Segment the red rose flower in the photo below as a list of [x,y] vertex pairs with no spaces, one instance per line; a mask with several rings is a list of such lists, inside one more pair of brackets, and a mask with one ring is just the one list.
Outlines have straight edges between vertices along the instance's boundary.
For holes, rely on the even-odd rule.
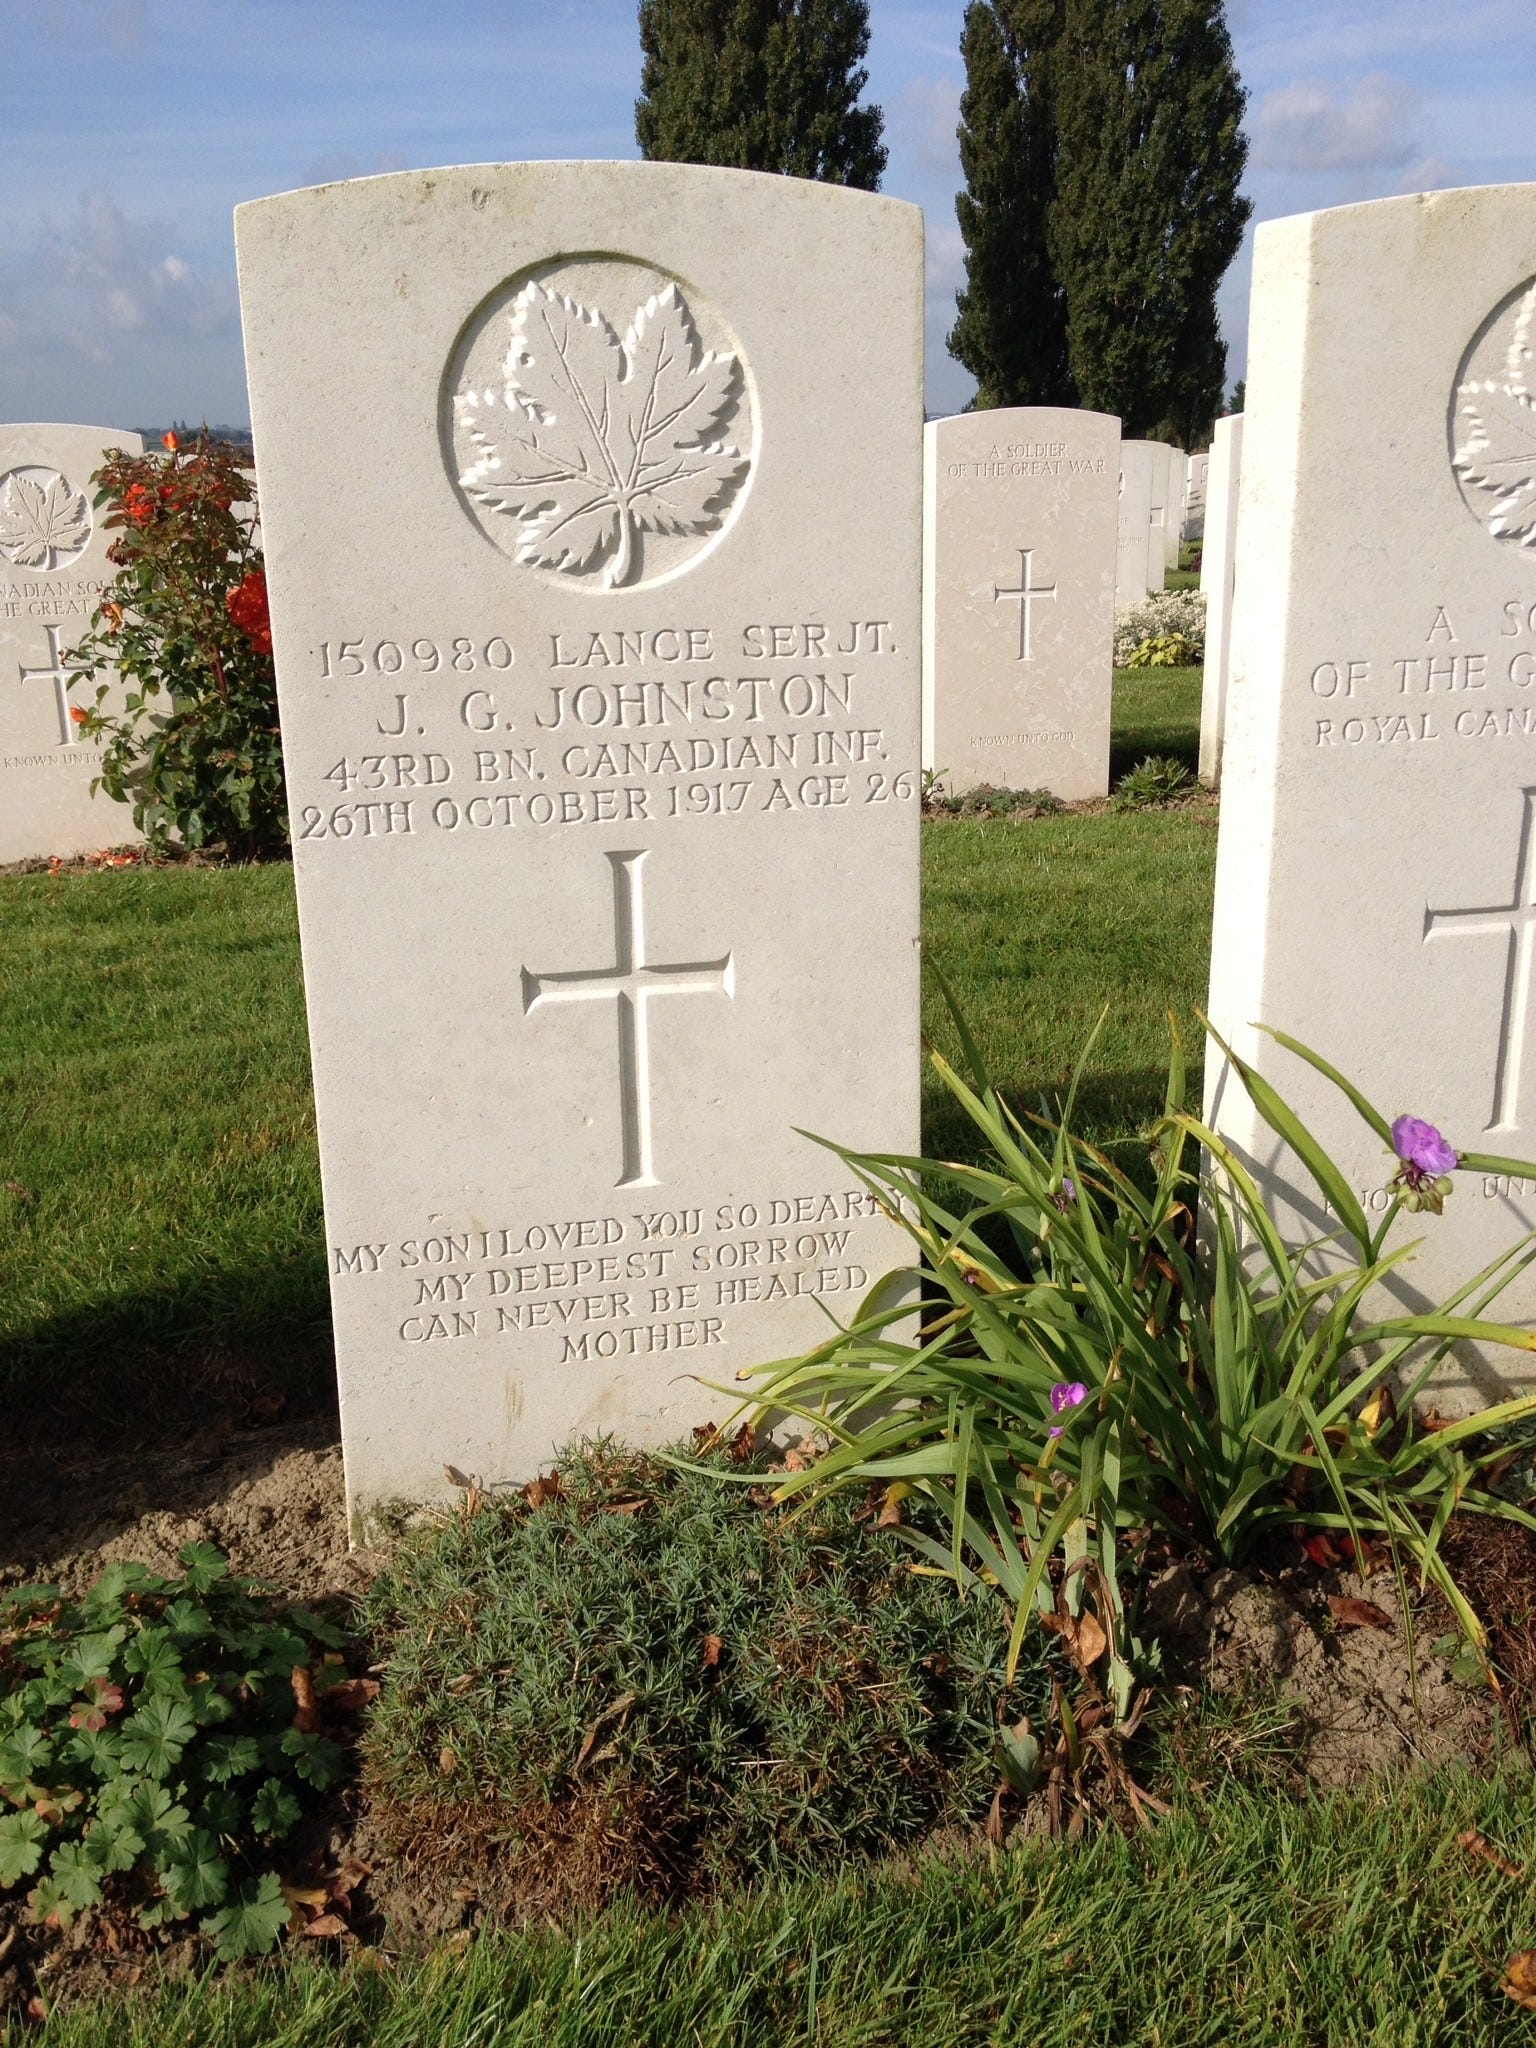
[[142,529],[155,518],[158,507],[158,497],[155,491],[142,484],[135,483],[129,487],[124,502],[124,512],[128,520]]
[[264,571],[249,572],[240,584],[228,592],[226,602],[229,616],[260,653],[271,655],[273,648]]
[[165,448],[174,454],[179,448],[179,437],[173,429],[166,432],[162,437],[162,443]]

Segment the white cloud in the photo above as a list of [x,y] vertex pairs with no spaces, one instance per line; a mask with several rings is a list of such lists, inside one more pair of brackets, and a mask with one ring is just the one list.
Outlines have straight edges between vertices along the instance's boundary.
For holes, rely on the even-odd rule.
[[49,220],[0,269],[0,294],[10,315],[0,328],[0,412],[13,417],[90,417],[128,426],[142,417],[188,412],[187,395],[208,392],[213,367],[227,418],[243,419],[237,291],[233,273],[200,260],[164,225],[133,218],[104,190],[82,193],[71,215]]
[[1316,77],[1296,79],[1267,93],[1259,103],[1252,123],[1253,157],[1255,168],[1288,171],[1328,171],[1396,168],[1413,160],[1419,146],[1420,101],[1417,91],[1404,81],[1381,72],[1370,72],[1338,85]]

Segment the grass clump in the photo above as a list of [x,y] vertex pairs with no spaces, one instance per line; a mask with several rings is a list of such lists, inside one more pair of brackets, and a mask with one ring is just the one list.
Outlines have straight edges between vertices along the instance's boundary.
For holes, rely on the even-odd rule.
[[1116,810],[1127,811],[1159,807],[1182,801],[1191,794],[1195,786],[1195,779],[1184,763],[1173,758],[1153,755],[1146,758],[1122,778],[1114,793],[1113,803]]
[[366,1620],[388,1667],[365,1740],[365,1781],[388,1834],[407,1850],[430,1844],[451,1810],[461,1854],[464,1816],[509,1850],[500,1860],[514,1897],[594,1903],[629,1885],[650,1896],[705,1890],[725,1881],[894,1849],[944,1825],[982,1820],[998,1779],[992,1756],[998,1718],[1040,1712],[1051,1689],[1043,1652],[1006,1687],[1007,1611],[989,1591],[959,1602],[950,1586],[914,1572],[870,1500],[847,1498],[792,1517],[770,1505],[770,1485],[724,1483],[718,1457],[691,1471],[599,1445],[567,1454],[554,1475],[508,1503],[484,1503],[405,1543],[373,1587]]

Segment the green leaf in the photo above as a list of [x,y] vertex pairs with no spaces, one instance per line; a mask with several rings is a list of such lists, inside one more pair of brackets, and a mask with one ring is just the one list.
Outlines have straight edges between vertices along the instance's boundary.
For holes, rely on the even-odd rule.
[[231,1961],[269,1952],[275,1946],[291,1915],[277,1873],[267,1872],[255,1884],[248,1882],[240,1887],[234,1903],[201,1923],[203,1931],[216,1939],[220,1960]]
[[215,1624],[204,1609],[188,1596],[170,1603],[162,1617],[165,1626],[184,1641],[196,1641],[205,1638],[215,1631]]
[[146,1627],[128,1645],[123,1654],[123,1664],[128,1671],[142,1675],[147,1692],[180,1691],[185,1687],[182,1654],[170,1630],[159,1627]]
[[184,1546],[179,1553],[187,1585],[195,1592],[205,1592],[219,1580],[228,1577],[229,1564],[221,1551],[211,1544],[194,1542]]
[[212,1736],[200,1752],[203,1774],[215,1784],[224,1784],[258,1769],[262,1760],[261,1751],[256,1740],[247,1733],[233,1736]]
[[227,1863],[219,1853],[218,1840],[202,1829],[192,1829],[169,1844],[157,1860],[157,1867],[165,1891],[180,1917],[221,1903],[227,1895],[229,1876]]
[[42,1730],[36,1726],[25,1725],[16,1729],[0,1743],[0,1789],[19,1791],[29,1783],[37,1772],[45,1767],[52,1755],[52,1745]]
[[117,1653],[127,1634],[127,1628],[121,1624],[105,1631],[79,1635],[59,1665],[60,1676],[76,1692],[84,1691],[92,1680],[110,1676]]
[[125,1768],[163,1779],[179,1760],[184,1749],[197,1732],[196,1721],[187,1702],[155,1693],[123,1724],[121,1756]]
[[42,1846],[50,1827],[30,1808],[0,1816],[0,1889],[9,1888],[35,1872],[41,1860]]
[[300,1818],[302,1809],[296,1797],[276,1777],[268,1777],[257,1790],[251,1808],[252,1825],[261,1836],[278,1839],[287,1833]]
[[49,1868],[49,1876],[57,1896],[64,1900],[76,1911],[99,1903],[101,1899],[101,1870],[82,1843],[64,1842],[55,1850]]
[[198,1808],[198,1821],[213,1834],[222,1837],[235,1837],[245,1821],[247,1809],[238,1794],[227,1786],[212,1788],[205,1793]]
[[105,1788],[98,1803],[98,1814],[101,1824],[130,1831],[140,1838],[140,1852],[146,1846],[155,1846],[186,1831],[191,1824],[187,1809],[176,1802],[167,1787],[145,1779],[121,1779]]
[[335,1742],[325,1737],[306,1733],[290,1728],[283,1736],[281,1745],[283,1752],[294,1760],[294,1766],[299,1776],[318,1790],[323,1790],[341,1778],[343,1765],[342,1752]]

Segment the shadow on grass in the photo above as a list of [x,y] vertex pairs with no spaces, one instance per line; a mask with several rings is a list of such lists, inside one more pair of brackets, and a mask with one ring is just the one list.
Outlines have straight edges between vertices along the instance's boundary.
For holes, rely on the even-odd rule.
[[1116,725],[1110,752],[1110,783],[1112,789],[1129,772],[1150,755],[1181,761],[1193,774],[1198,771],[1199,734],[1182,727],[1173,728],[1148,723]]
[[305,1413],[335,1402],[330,1313],[323,1254],[318,1250],[247,1269],[171,1278],[151,1288],[76,1301],[10,1337],[0,1361],[0,1404],[6,1415],[4,1450],[120,1445],[124,1451],[165,1440],[168,1432],[194,1430],[223,1414],[273,1399]]
[[[1073,1135],[1080,1141],[1108,1149],[1124,1171],[1132,1172],[1146,1148],[1137,1134],[1157,1120],[1163,1111],[1167,1082],[1167,1069],[1148,1066],[1126,1071],[1085,1075],[1079,1088],[1072,1123]],[[925,1078],[922,1111],[924,1156],[975,1164],[987,1155],[987,1141],[963,1109],[934,1076]],[[997,1083],[1006,1103],[1020,1117],[1056,1115],[1062,1091],[1057,1082],[1045,1085],[1006,1079]],[[1186,1102],[1199,1105],[1199,1072],[1192,1063]]]

